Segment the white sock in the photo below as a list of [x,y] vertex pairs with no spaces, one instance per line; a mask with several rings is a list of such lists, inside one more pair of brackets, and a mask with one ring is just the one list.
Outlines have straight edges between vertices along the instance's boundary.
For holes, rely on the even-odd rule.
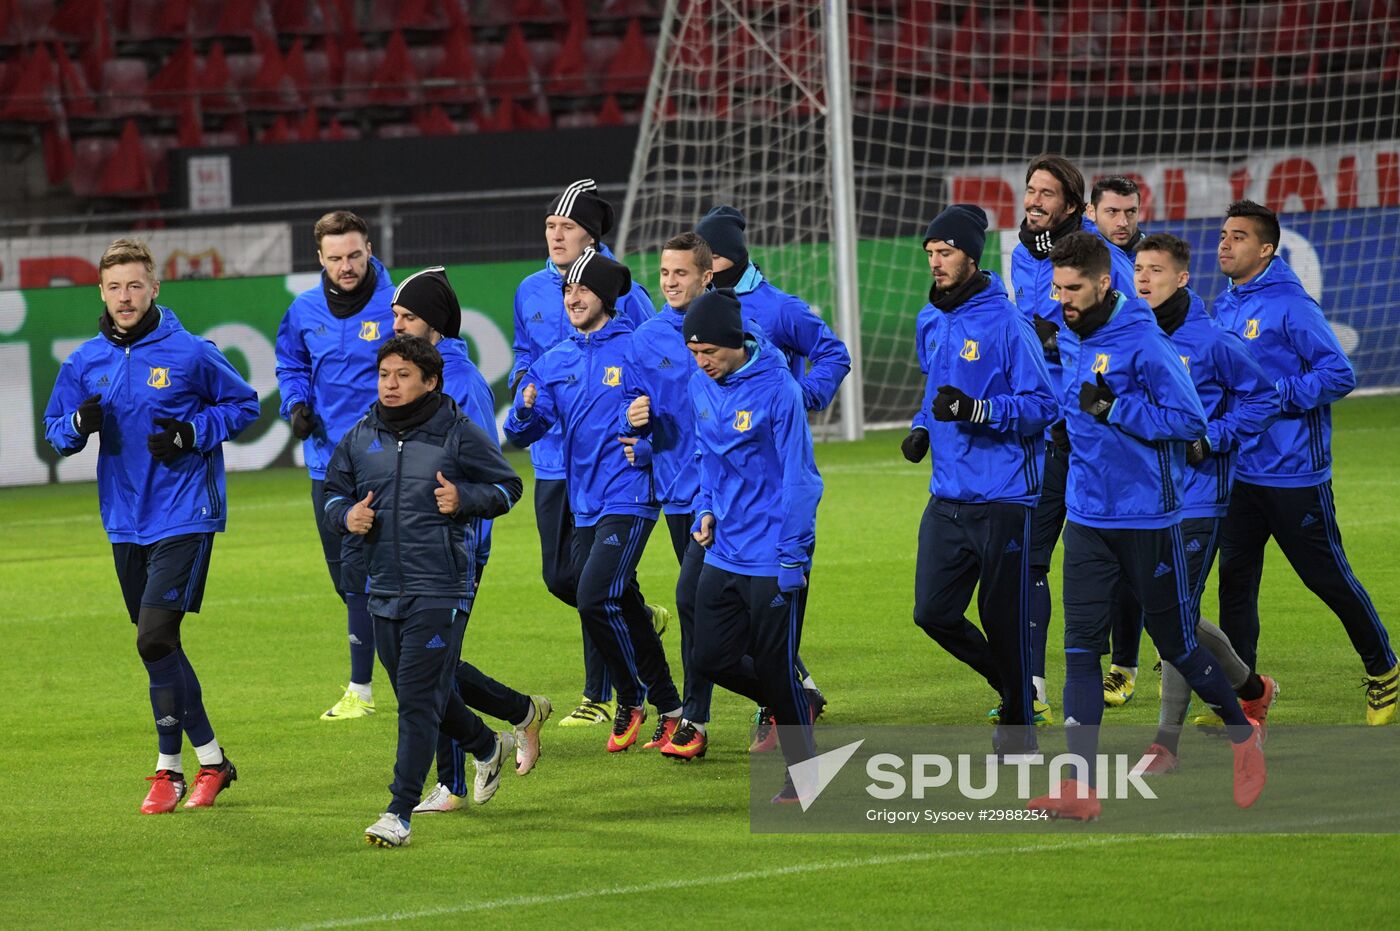
[[347,690],[353,692],[363,700],[367,702],[372,701],[372,686],[368,683],[361,684],[361,683],[350,682],[347,687]]
[[1121,670],[1127,677],[1135,679],[1137,673],[1138,667],[1135,666],[1131,667],[1113,665],[1111,668]]
[[1036,700],[1048,704],[1046,696],[1046,681],[1044,677],[1035,676],[1032,681],[1036,694]]
[[673,710],[668,712],[662,712],[661,717],[674,718],[681,716],[683,708],[678,707]]
[[707,735],[706,724],[701,722],[687,721],[683,723],[687,723],[694,727],[696,731],[703,735]]
[[182,758],[180,754],[167,755],[159,752],[156,766],[156,770],[169,770],[174,772],[183,774],[182,762]]
[[203,745],[194,748],[201,766],[214,766],[223,762],[224,756],[221,748],[215,739]]
[[802,680],[802,684],[805,689],[817,690],[817,686],[812,677],[809,675]]

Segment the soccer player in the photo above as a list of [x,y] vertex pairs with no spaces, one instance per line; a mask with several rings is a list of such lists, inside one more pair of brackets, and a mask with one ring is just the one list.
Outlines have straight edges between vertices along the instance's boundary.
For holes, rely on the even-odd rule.
[[[695,232],[705,240],[714,254],[713,285],[717,288],[732,288],[740,300],[746,324],[757,330],[788,358],[788,366],[802,390],[805,409],[819,412],[830,405],[851,367],[849,351],[824,320],[803,300],[776,288],[750,258],[746,239],[746,219],[740,211],[729,205],[716,206],[697,222]],[[760,709],[756,717],[756,732],[751,751],[771,751],[776,741],[771,710]],[[815,720],[825,709],[827,702],[798,654],[796,662]],[[805,618],[806,596],[800,598],[799,611]]]
[[[1034,329],[1009,301],[999,276],[979,268],[987,225],[986,214],[976,206],[957,203],[938,214],[927,227],[924,249],[933,279],[928,303],[918,314],[916,325],[919,365],[927,380],[922,404],[915,417],[908,442],[917,447],[918,458],[934,449],[929,499],[921,521],[915,584],[914,620],[932,640],[984,677],[999,695],[999,725],[1020,728],[998,741],[998,748],[1034,749],[1025,727],[1033,721],[1029,611],[1031,514],[1039,495],[1043,429],[1058,417],[1057,401]],[[983,634],[964,616],[976,587]]]
[[332,528],[364,538],[370,608],[376,627],[376,647],[398,699],[397,757],[388,810],[364,832],[367,844],[399,847],[411,842],[411,815],[419,802],[441,726],[477,760],[476,800],[482,804],[496,793],[505,758],[515,743],[510,731],[496,735],[451,692],[476,570],[470,528],[472,518],[493,518],[508,512],[524,489],[494,440],[469,420],[443,392],[441,355],[424,338],[397,336],[380,346],[377,403],[340,441],[326,471],[326,520]]
[[506,435],[518,446],[531,446],[558,425],[566,455],[568,503],[575,524],[573,539],[578,608],[581,619],[603,658],[619,698],[606,748],[610,752],[625,751],[634,744],[646,716],[642,698],[650,699],[670,731],[678,724],[682,710],[660,640],[636,580],[636,568],[660,511],[653,499],[649,472],[632,468],[618,442],[623,376],[631,350],[633,324],[617,313],[616,302],[632,288],[627,267],[587,248],[566,270],[563,280],[565,303],[575,333],[531,364],[505,424]]
[[156,770],[140,810],[143,814],[171,813],[187,792],[181,752],[182,734],[188,736],[200,764],[186,808],[212,807],[218,794],[238,777],[217,740],[203,704],[201,685],[181,643],[180,628],[185,614],[200,611],[215,533],[225,530],[227,507],[222,446],[258,418],[258,396],[212,343],[188,332],[170,310],[155,304],[160,289],[151,252],[143,242],[118,238],[99,259],[100,292],[106,309],[99,319],[99,335],[81,345],[63,362],[45,412],[46,439],[64,457],[81,452],[94,434],[98,436],[97,480],[101,518],[110,540],[120,588],[131,621],[136,627],[136,649],[146,668],[158,742]]
[[782,353],[760,335],[745,332],[740,301],[733,290],[722,289],[702,294],[690,303],[683,324],[686,341],[699,369],[690,382],[700,462],[700,480],[693,536],[706,550],[696,593],[694,664],[711,680],[772,710],[789,774],[774,803],[800,801],[789,768],[815,754],[807,692],[793,673],[803,618],[799,606],[814,548],[816,513],[824,485],[816,467],[803,394]]
[[[602,241],[614,227],[614,210],[610,203],[598,195],[596,183],[590,178],[573,182],[546,208],[545,237],[548,255],[544,268],[527,276],[517,288],[514,303],[514,365],[509,389],[514,396],[527,370],[549,350],[570,338],[574,331],[563,302],[563,273],[588,247],[611,259],[612,253]],[[534,507],[541,548],[543,578],[550,593],[570,607],[578,608],[573,543],[574,522],[569,503],[564,446],[561,429],[557,428],[530,444],[530,455],[535,474]],[[559,722],[563,727],[610,723],[616,712],[607,666],[586,625],[582,624],[585,679],[581,703]],[[616,299],[616,314],[636,327],[654,314],[650,297],[641,285],[634,285]],[[665,629],[670,614],[657,606],[647,606],[658,633]]]
[[[443,392],[454,400],[462,412],[491,438],[497,435],[494,395],[482,374],[468,356],[465,342],[459,337],[462,307],[442,265],[412,274],[397,286],[392,300],[395,336],[414,336],[425,339],[437,349],[443,361]],[[454,685],[466,706],[513,724],[518,775],[530,773],[539,755],[540,728],[553,709],[547,698],[522,694],[492,678],[470,663],[462,660],[456,667]],[[427,797],[414,809],[415,813],[451,811],[463,807],[466,790],[465,751],[447,735],[440,732],[437,755],[437,783]],[[475,573],[465,614],[468,620],[490,553],[491,520],[476,517],[470,522],[475,546]]]
[[318,259],[324,271],[319,282],[293,299],[279,327],[275,346],[281,415],[289,420],[294,437],[300,440],[311,483],[311,496],[323,552],[333,585],[346,605],[351,677],[342,697],[320,717],[324,720],[347,720],[374,714],[372,678],[375,657],[374,626],[363,587],[346,584],[342,572],[363,577],[363,555],[360,537],[343,537],[325,523],[323,488],[326,468],[338,442],[375,402],[376,352],[391,335],[393,319],[389,306],[394,287],[388,272],[373,255],[366,222],[351,212],[340,210],[325,214],[314,225]]
[[1238,475],[1221,531],[1219,593],[1222,628],[1243,660],[1255,669],[1260,628],[1258,600],[1266,542],[1273,536],[1298,576],[1340,619],[1365,667],[1366,723],[1379,726],[1394,720],[1400,672],[1385,629],[1367,592],[1352,571],[1344,552],[1331,488],[1330,405],[1355,388],[1355,374],[1317,303],[1310,297],[1289,265],[1277,255],[1281,234],[1278,218],[1268,208],[1244,199],[1230,205],[1221,230],[1218,252],[1219,268],[1232,282],[1213,302],[1217,323],[1241,337],[1282,398],[1282,414],[1266,432],[1245,442],[1239,452]]
[[1100,811],[1092,770],[1103,712],[1101,655],[1106,651],[1113,588],[1122,578],[1144,609],[1146,627],[1164,660],[1171,662],[1206,702],[1219,708],[1235,750],[1234,799],[1241,808],[1255,803],[1267,778],[1257,727],[1247,720],[1218,662],[1196,641],[1183,542],[1179,525],[1186,446],[1208,435],[1205,413],[1180,356],[1144,302],[1113,289],[1109,251],[1100,238],[1086,232],[1069,235],[1051,251],[1055,283],[1068,331],[1059,342],[1064,370],[1062,405],[1073,450],[1067,479],[1063,567],[1066,674],[1064,709],[1068,751],[1080,758],[1079,779],[1066,779],[1053,794],[1030,801],[1029,807],[1057,817],[1085,820],[1096,818]]
[[[1187,242],[1169,234],[1157,233],[1140,240],[1135,262],[1137,295],[1148,304],[1186,366],[1207,417],[1206,435],[1187,447],[1180,526],[1188,574],[1187,585],[1197,638],[1219,661],[1247,717],[1261,727],[1261,739],[1278,686],[1271,677],[1257,675],[1240,659],[1220,629],[1200,616],[1200,600],[1216,554],[1219,526],[1228,506],[1239,445],[1266,429],[1279,414],[1279,395],[1237,336],[1215,325],[1199,296],[1188,287],[1190,252]],[[1171,663],[1163,662],[1161,713],[1157,738],[1147,753],[1153,757],[1146,770],[1150,773],[1171,772],[1178,767],[1178,743],[1190,699],[1190,686]],[[1132,641],[1139,639],[1141,620],[1131,627]],[[1131,600],[1132,616],[1141,619],[1141,609]]]
[[656,746],[663,755],[683,760],[705,756],[713,684],[694,666],[695,638],[694,617],[696,590],[705,551],[691,536],[699,479],[693,414],[688,386],[695,369],[683,333],[684,314],[692,302],[709,288],[712,278],[713,254],[705,241],[692,231],[672,238],[663,245],[660,262],[660,287],[665,303],[661,310],[634,332],[631,351],[624,372],[624,409],[621,430],[629,461],[637,468],[650,468],[655,498],[662,506],[676,559],[681,564],[675,594],[681,629],[681,652],[684,677],[683,717],[672,733],[664,732],[671,720],[663,718],[647,748]]

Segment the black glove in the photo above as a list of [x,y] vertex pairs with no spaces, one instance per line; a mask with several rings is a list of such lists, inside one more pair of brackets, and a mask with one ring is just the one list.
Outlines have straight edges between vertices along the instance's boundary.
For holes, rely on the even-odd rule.
[[946,385],[940,386],[933,403],[934,418],[939,421],[964,421],[976,424],[981,424],[987,421],[989,413],[988,406],[985,401],[974,399],[956,387]]
[[305,440],[314,432],[315,421],[313,411],[307,404],[300,402],[294,405],[290,413],[290,425],[294,437],[299,440]]
[[194,447],[194,428],[192,423],[178,421],[171,418],[156,418],[153,424],[162,431],[148,436],[148,449],[153,458],[161,462],[168,463],[176,459],[182,454],[192,451]]
[[924,459],[929,449],[929,436],[927,430],[917,428],[910,431],[901,444],[901,449],[904,456],[910,463],[919,463]]
[[1081,384],[1079,403],[1081,410],[1092,415],[1102,423],[1107,424],[1109,413],[1117,397],[1108,387],[1102,373],[1097,373],[1096,378],[1096,383],[1085,382]]
[[1188,444],[1186,450],[1186,456],[1188,464],[1195,465],[1203,461],[1212,451],[1211,447],[1207,438],[1200,438]]
[[1049,360],[1058,362],[1060,358],[1058,339],[1059,327],[1052,322],[1036,314],[1033,318],[1033,323],[1037,337],[1041,343],[1044,355]]
[[80,435],[89,435],[100,430],[103,422],[103,412],[100,402],[101,394],[94,394],[81,402],[77,410],[74,422],[74,427]]
[[1062,453],[1067,454],[1071,453],[1071,445],[1067,429],[1066,421],[1060,420],[1051,425],[1050,430],[1050,438],[1053,445]]

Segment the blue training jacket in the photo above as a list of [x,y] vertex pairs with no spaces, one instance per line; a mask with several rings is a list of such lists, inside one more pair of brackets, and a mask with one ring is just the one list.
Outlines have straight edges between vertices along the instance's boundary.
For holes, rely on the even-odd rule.
[[[684,315],[666,304],[657,313],[634,332],[627,363],[624,367],[624,390],[618,426],[620,434],[641,437],[635,449],[638,469],[650,466],[656,499],[668,514],[691,514],[699,488],[699,474],[695,454],[695,432],[689,389],[690,377],[698,369],[681,333]],[[627,418],[627,407],[642,394],[650,398],[650,423],[640,430],[632,427]]]
[[[926,381],[922,405],[914,418],[913,428],[928,431],[933,465],[929,492],[938,498],[969,503],[1004,501],[1033,506],[1039,498],[1044,447],[1041,438],[1043,429],[1058,418],[1058,400],[1046,368],[1041,347],[1028,318],[1017,312],[1007,297],[1003,283],[994,273],[983,271],[989,286],[948,313],[929,303],[918,313],[916,325],[918,360]],[[982,424],[936,421],[931,407],[941,385],[951,385],[989,405],[988,420]]]
[[824,485],[815,463],[812,439],[801,389],[780,352],[760,336],[745,343],[752,357],[744,366],[718,383],[698,369],[691,375],[689,390],[694,412],[700,470],[700,488],[695,511],[697,519],[707,512],[715,518],[714,538],[704,557],[706,563],[743,576],[776,577],[781,566],[810,568],[815,544],[815,520]]
[[[1179,522],[1184,481],[1186,444],[1206,434],[1205,412],[1178,352],[1144,301],[1119,294],[1116,308],[1109,321],[1083,342],[1069,329],[1062,331],[1060,344],[1063,363],[1062,410],[1072,446],[1065,499],[1069,518],[1082,525],[1112,529],[1161,529]],[[1083,382],[1095,383],[1099,373],[1117,397],[1104,424],[1080,409],[1079,396]]]
[[[563,299],[563,279],[558,267],[547,259],[544,268],[526,277],[517,288],[514,301],[514,365],[512,371],[512,384],[517,375],[528,370],[552,348],[571,338],[576,332],[569,322]],[[556,430],[532,443],[530,453],[537,479],[556,480],[566,478],[565,448],[561,434]],[[645,288],[635,282],[630,291],[616,301],[616,317],[629,320],[634,329],[655,314],[651,299]],[[606,245],[599,243],[594,248],[607,258],[616,258]]]
[[1240,336],[1281,397],[1281,414],[1267,430],[1241,444],[1237,477],[1253,484],[1281,487],[1309,487],[1331,479],[1331,403],[1346,396],[1356,387],[1355,373],[1318,304],[1312,299],[1287,263],[1276,256],[1258,276],[1241,286],[1232,285],[1216,297],[1213,307],[1218,324]]
[[[830,404],[851,367],[851,359],[847,348],[826,323],[804,300],[779,290],[766,280],[758,266],[750,264],[735,287],[745,318],[755,322],[768,341],[786,355],[788,367],[801,388],[806,410],[822,410]],[[806,371],[808,360],[811,364],[810,371]]]
[[[118,347],[101,334],[83,343],[63,362],[45,412],[46,438],[57,452],[67,457],[84,449],[90,437],[78,434],[72,421],[82,400],[100,393],[103,416],[97,464],[99,506],[104,527],[112,543],[148,544],[175,535],[224,531],[227,507],[222,443],[235,437],[260,415],[257,395],[212,342],[186,331],[170,309],[154,305],[148,312],[161,315],[155,329],[130,347]],[[160,431],[152,421],[166,417],[194,425],[194,451],[167,463],[157,462],[147,450],[147,436]]]
[[353,317],[340,319],[330,312],[323,290],[324,277],[293,300],[279,326],[275,345],[277,378],[281,399],[279,414],[289,420],[292,408],[299,403],[310,405],[317,422],[313,432],[303,443],[304,458],[311,478],[322,480],[337,443],[377,400],[376,354],[381,344],[393,335],[392,297],[395,287],[387,270],[377,258],[369,258],[376,275],[375,291],[365,307]]
[[[622,514],[657,520],[660,511],[652,496],[650,471],[633,468],[628,462],[619,438],[618,411],[623,395],[623,373],[630,357],[633,328],[630,320],[618,314],[598,331],[587,334],[574,330],[571,336],[536,360],[520,382],[513,405],[504,427],[507,437],[518,446],[527,447],[550,435],[557,425],[562,435],[569,503],[577,526],[591,526],[604,516]],[[521,405],[524,389],[534,383],[539,394],[532,410]]]
[[1267,429],[1280,413],[1280,399],[1273,385],[1249,353],[1242,340],[1217,325],[1208,314],[1199,295],[1188,289],[1190,305],[1186,318],[1170,338],[1189,373],[1207,417],[1206,435],[1211,451],[1202,462],[1186,467],[1181,518],[1223,517],[1227,511],[1239,448],[1243,442]]
[[[436,346],[443,360],[443,392],[453,398],[462,412],[493,440],[499,435],[495,417],[495,400],[489,384],[474,363],[470,360],[465,342],[459,338],[443,338]],[[490,551],[492,520],[488,518],[474,518],[476,571],[479,575],[489,558]]]

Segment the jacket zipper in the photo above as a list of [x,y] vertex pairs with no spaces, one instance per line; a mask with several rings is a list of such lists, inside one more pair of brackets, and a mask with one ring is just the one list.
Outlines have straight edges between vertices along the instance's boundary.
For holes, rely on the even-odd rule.
[[394,497],[395,518],[394,523],[394,539],[395,561],[398,567],[399,581],[399,595],[404,597],[404,568],[401,556],[399,531],[401,510],[400,505],[401,476],[402,472],[402,456],[404,443],[401,438],[397,443],[397,452]]

